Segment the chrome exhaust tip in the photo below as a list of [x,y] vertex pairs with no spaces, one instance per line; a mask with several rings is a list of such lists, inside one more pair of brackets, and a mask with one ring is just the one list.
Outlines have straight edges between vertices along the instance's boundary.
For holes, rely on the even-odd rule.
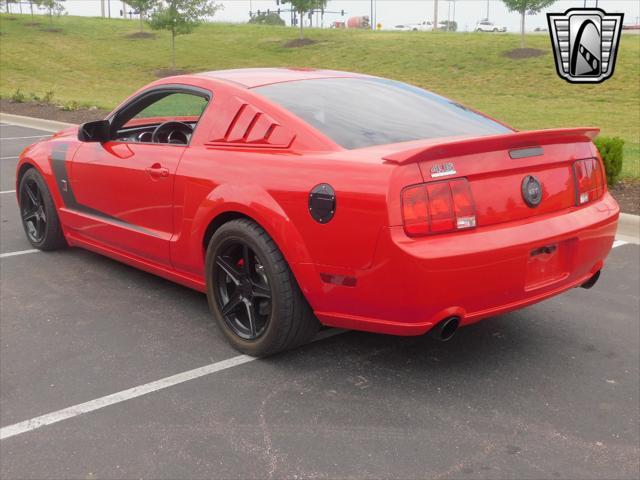
[[581,288],[588,289],[592,288],[598,281],[602,270],[598,270],[591,278],[581,285],[580,286]]
[[433,334],[436,339],[440,341],[445,342],[451,339],[455,334],[459,326],[460,318],[456,316],[452,316],[454,317],[449,317],[440,322],[433,330]]

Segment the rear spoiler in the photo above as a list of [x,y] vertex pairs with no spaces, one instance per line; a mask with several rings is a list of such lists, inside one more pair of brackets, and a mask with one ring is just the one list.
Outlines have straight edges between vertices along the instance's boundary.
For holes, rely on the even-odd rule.
[[553,129],[517,132],[506,134],[468,138],[464,138],[456,140],[445,140],[441,143],[434,143],[431,139],[426,146],[412,148],[387,155],[383,157],[385,161],[401,165],[411,163],[500,150],[513,150],[534,149],[543,145],[562,143],[590,142],[597,136],[600,130],[594,127],[582,128]]

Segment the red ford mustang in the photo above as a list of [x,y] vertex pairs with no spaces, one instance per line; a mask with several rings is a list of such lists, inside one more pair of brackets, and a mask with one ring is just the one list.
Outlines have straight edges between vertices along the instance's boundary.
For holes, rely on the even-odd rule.
[[214,72],[167,78],[140,89],[104,120],[63,131],[24,150],[18,164],[17,189],[24,230],[33,246],[44,251],[69,245],[83,247],[207,293],[213,315],[234,347],[251,355],[265,355],[306,342],[323,325],[400,335],[421,335],[433,329],[442,340],[451,337],[458,326],[537,302],[577,286],[591,287],[597,279],[614,240],[619,208],[607,191],[601,159],[591,140],[599,130],[583,128],[519,132],[455,102],[416,87],[386,79],[343,72],[301,69],[251,69]]

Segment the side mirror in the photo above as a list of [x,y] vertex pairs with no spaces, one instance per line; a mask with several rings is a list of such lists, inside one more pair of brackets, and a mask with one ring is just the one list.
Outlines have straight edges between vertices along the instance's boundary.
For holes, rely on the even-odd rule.
[[81,125],[78,131],[78,140],[84,142],[105,142],[110,140],[110,124],[108,120],[102,120],[98,121],[90,122]]

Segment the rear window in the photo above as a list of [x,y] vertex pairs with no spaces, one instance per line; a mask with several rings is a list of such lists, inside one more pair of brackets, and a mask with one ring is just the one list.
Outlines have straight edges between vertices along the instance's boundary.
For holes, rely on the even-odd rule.
[[279,83],[255,88],[257,92],[301,118],[344,148],[351,149],[383,144],[425,139],[464,135],[487,135],[507,133],[511,130],[446,98],[404,83],[380,78],[334,78]]

